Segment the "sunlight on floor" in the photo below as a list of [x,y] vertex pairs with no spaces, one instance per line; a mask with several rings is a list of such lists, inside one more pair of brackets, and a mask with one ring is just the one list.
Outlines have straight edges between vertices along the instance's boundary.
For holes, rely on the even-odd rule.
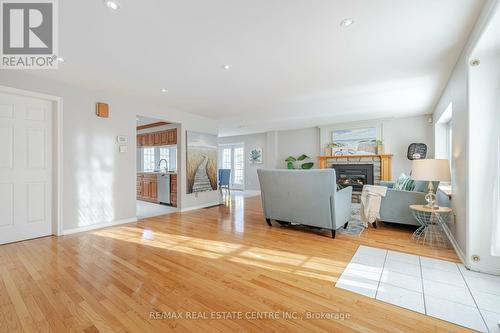
[[149,217],[159,216],[168,214],[179,211],[174,207],[138,200],[136,200],[136,214],[138,219],[143,219]]
[[249,265],[261,268],[304,276],[334,282],[344,269],[347,263],[322,257],[307,256],[295,253],[219,241],[170,234],[156,231],[144,230],[132,227],[117,227],[110,229],[99,230],[91,233],[94,235],[167,250],[212,259],[225,260],[241,264]]

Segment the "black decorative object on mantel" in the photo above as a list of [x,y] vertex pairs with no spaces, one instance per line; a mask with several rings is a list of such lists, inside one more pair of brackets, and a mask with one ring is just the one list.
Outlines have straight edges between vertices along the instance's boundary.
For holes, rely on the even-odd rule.
[[423,143],[413,143],[409,145],[407,153],[407,158],[410,160],[415,160],[424,159],[426,158],[427,150],[427,145]]

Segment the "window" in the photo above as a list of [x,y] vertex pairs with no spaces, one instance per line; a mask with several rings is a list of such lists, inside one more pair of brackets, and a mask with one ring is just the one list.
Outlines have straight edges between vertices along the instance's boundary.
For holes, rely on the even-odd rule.
[[[453,110],[452,103],[450,102],[435,124],[435,157],[439,159],[448,159],[451,168],[453,171],[453,124],[452,120],[453,116]],[[448,185],[450,184],[442,183],[442,185]]]
[[[159,147],[159,160],[158,164],[160,167],[160,160],[162,162],[161,167],[161,169],[165,168],[168,170],[170,170],[170,161],[169,157],[170,149],[168,148]],[[164,162],[161,160],[165,160],[167,160],[166,161],[166,165],[164,165],[165,162]]]
[[222,169],[232,169],[232,149],[230,148],[225,148],[223,149],[222,158]]
[[159,170],[160,168],[159,164],[160,160],[165,159],[167,162],[162,161],[161,170],[167,169],[169,171],[175,171],[177,167],[176,163],[177,155],[177,146],[165,146],[163,147],[147,147],[138,149],[138,159],[140,166],[138,164],[138,170],[148,172]]
[[238,148],[234,148],[234,180],[234,184],[243,185],[244,183],[244,156],[243,149],[244,148],[240,147]]
[[143,171],[149,172],[150,171],[154,171],[155,169],[155,148],[150,147],[148,148],[143,148]]
[[219,150],[219,158],[218,163],[220,169],[227,169],[231,170],[231,189],[244,190],[245,182],[245,162],[244,143],[233,143],[231,144],[224,144],[220,145]]
[[453,148],[452,145],[452,138],[453,124],[451,119],[446,123],[446,127],[447,143],[446,141],[447,147],[447,157],[451,166],[452,160],[453,162],[452,155]]

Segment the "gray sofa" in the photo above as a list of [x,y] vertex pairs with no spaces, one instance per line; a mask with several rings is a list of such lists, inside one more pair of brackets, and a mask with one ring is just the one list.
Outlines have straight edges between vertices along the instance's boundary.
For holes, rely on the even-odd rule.
[[271,220],[294,223],[319,228],[327,229],[332,231],[332,238],[335,238],[335,230],[347,224],[351,216],[351,205],[352,187],[348,187],[336,192],[336,177],[334,169],[316,170],[271,170],[257,169],[260,184],[263,209],[268,226],[272,226]]
[[[421,226],[415,219],[409,207],[410,205],[419,204],[426,204],[425,196],[427,192],[427,182],[415,181],[415,189],[412,191],[399,190],[393,189],[394,182],[386,182],[382,181],[379,185],[388,187],[386,196],[382,198],[380,209],[380,221],[403,224]],[[439,182],[433,182],[435,190],[439,187]],[[441,206],[441,201],[438,201]]]

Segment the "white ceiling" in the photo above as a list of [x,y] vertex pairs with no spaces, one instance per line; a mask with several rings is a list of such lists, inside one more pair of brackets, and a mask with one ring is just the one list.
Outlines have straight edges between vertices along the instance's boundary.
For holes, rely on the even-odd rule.
[[[301,127],[354,120],[431,113],[483,4],[483,0],[213,0],[120,0],[121,8],[114,12],[105,7],[102,0],[59,1],[60,21],[60,53],[66,60],[57,71],[38,71],[33,73],[84,86],[137,96],[169,107],[221,120],[221,135]],[[346,28],[340,26],[340,20],[353,17],[356,23]],[[221,69],[224,64],[232,64],[231,70]],[[169,93],[159,92],[165,86]]]

